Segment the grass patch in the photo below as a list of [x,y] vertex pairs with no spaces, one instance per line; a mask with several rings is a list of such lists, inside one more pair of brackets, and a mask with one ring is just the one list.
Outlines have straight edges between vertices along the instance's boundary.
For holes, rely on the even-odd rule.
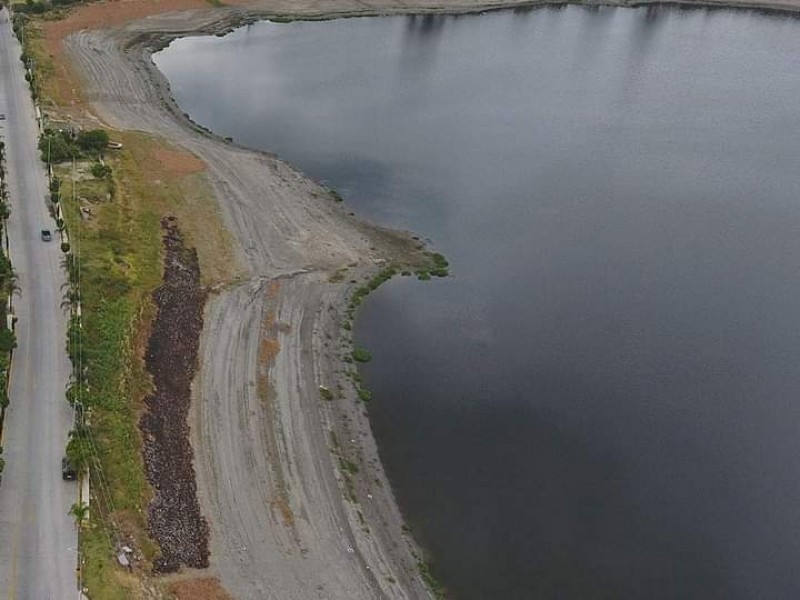
[[343,281],[347,273],[348,269],[349,268],[345,267],[339,269],[332,274],[329,278],[329,283],[339,283]]
[[[147,561],[153,561],[159,550],[146,533],[145,510],[152,494],[145,478],[140,450],[141,440],[137,425],[143,397],[149,389],[149,379],[141,359],[142,330],[146,330],[153,311],[149,296],[161,280],[161,237],[158,212],[135,194],[122,193],[115,201],[96,206],[91,220],[85,221],[80,217],[79,202],[70,194],[63,194],[61,202],[74,247],[79,252],[83,322],[80,353],[75,347],[70,349],[71,356],[80,357],[85,369],[87,386],[80,399],[91,415],[91,449],[100,464],[93,464],[93,479],[104,484],[94,491],[97,498],[82,549],[87,562],[83,577],[94,598],[118,598],[123,573],[115,567],[108,543],[109,527],[122,529],[132,535]],[[59,177],[71,188],[69,169],[64,168]],[[77,188],[87,183],[75,182]]]
[[[144,475],[138,421],[143,399],[150,389],[150,381],[142,360],[154,311],[150,294],[160,283],[162,271],[161,217],[169,213],[178,217],[188,245],[197,246],[204,285],[214,285],[234,280],[241,271],[233,241],[225,228],[201,161],[184,151],[179,151],[156,138],[140,133],[115,132],[115,140],[123,143],[123,150],[105,153],[110,170],[80,166],[73,183],[69,164],[58,168],[62,184],[55,200],[62,205],[73,251],[80,251],[83,326],[81,352],[87,385],[79,398],[89,410],[91,437],[81,437],[85,446],[90,438],[98,453],[92,474],[96,499],[80,541],[84,564],[82,579],[92,600],[142,598],[141,571],[148,572],[160,549],[147,536],[146,513],[152,493]],[[45,21],[22,18],[15,25],[25,21],[25,55],[36,70],[32,88],[46,114],[57,115],[83,105],[82,91],[41,33]],[[145,557],[132,574],[118,567],[112,542],[119,534]],[[67,121],[46,121],[46,126],[59,127]],[[55,9],[40,19],[58,18]],[[72,388],[69,395],[76,400],[79,393]]]
[[[84,179],[76,182],[76,193],[77,197],[89,202],[96,203],[106,202],[111,199],[112,193],[108,180],[104,179]],[[71,189],[70,191],[62,189],[62,194],[71,193]]]
[[340,457],[339,462],[340,468],[343,472],[351,474],[349,475],[354,475],[358,473],[359,469],[358,465],[353,462]]
[[[196,240],[202,225],[214,236],[214,213],[182,216],[197,211],[199,201],[186,193],[198,187],[197,173],[171,172],[149,162],[163,146],[145,134],[121,134],[125,148],[109,160],[113,176],[93,180],[77,173],[74,200],[71,168],[66,165],[56,168],[61,182],[61,202],[74,250],[80,253],[83,319],[82,352],[89,390],[81,400],[90,409],[92,437],[96,444],[102,481],[106,481],[109,502],[96,486],[97,499],[82,545],[87,564],[82,575],[93,599],[102,600],[120,598],[120,589],[135,578],[118,567],[108,540],[113,538],[112,529],[123,530],[127,538],[132,538],[148,563],[157,557],[159,548],[147,535],[146,511],[152,494],[144,473],[138,417],[151,383],[142,360],[154,311],[150,294],[162,281],[162,233],[159,221],[164,214],[174,214]],[[206,255],[211,272],[222,273],[220,258]],[[118,189],[109,202],[108,198],[112,184]],[[92,193],[103,201],[87,202]],[[204,265],[201,251],[201,270]]]
[[351,354],[353,359],[358,362],[362,363],[366,363],[371,361],[372,357],[370,352],[365,349],[361,348],[355,348]]
[[425,584],[431,592],[436,600],[443,600],[446,598],[445,594],[445,590],[441,583],[437,580],[433,574],[429,563],[423,561],[419,561],[417,566],[421,576]]
[[327,190],[332,199],[337,202],[343,202],[343,198],[341,195],[337,190],[328,188],[330,189]]
[[370,279],[363,285],[355,289],[352,295],[346,312],[348,319],[352,321],[357,307],[361,305],[365,297],[375,290],[381,285],[397,274],[397,270],[394,266],[390,266],[383,269]]
[[445,277],[449,275],[449,263],[443,255],[439,253],[429,253],[428,255],[433,262],[433,266],[430,270],[431,275],[439,277]]

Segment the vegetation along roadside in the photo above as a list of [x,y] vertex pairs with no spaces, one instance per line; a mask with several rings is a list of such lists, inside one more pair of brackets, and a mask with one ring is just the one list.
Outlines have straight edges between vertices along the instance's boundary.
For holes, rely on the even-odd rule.
[[[50,201],[60,231],[69,286],[64,295],[64,308],[70,310],[67,346],[74,367],[66,398],[75,408],[76,419],[66,452],[74,464],[89,474],[92,494],[90,507],[75,505],[72,512],[79,526],[83,586],[92,599],[139,598],[168,594],[175,587],[150,575],[163,553],[149,533],[146,513],[154,495],[145,475],[139,420],[144,410],[144,400],[153,389],[143,360],[155,314],[152,293],[161,283],[164,256],[162,218],[173,215],[181,223],[188,246],[196,245],[200,230],[216,239],[215,253],[198,251],[204,286],[224,283],[237,275],[230,268],[232,250],[206,181],[203,164],[193,156],[176,150],[157,138],[140,133],[112,132],[63,118],[56,103],[50,62],[41,42],[38,23],[27,16],[17,14],[14,29],[25,44],[22,58],[28,68],[32,95],[42,109],[43,133],[38,144],[43,158],[50,168]],[[129,548],[130,570],[121,568],[116,557],[123,546]],[[0,332],[0,362],[3,340]]]
[[16,278],[10,261],[7,228],[8,217],[10,216],[9,199],[5,173],[5,143],[0,140],[0,482],[5,465],[5,460],[2,453],[2,434],[5,421],[5,413],[9,403],[9,397],[8,388],[12,354],[16,344],[14,329],[15,320],[13,316],[12,297],[17,288]]

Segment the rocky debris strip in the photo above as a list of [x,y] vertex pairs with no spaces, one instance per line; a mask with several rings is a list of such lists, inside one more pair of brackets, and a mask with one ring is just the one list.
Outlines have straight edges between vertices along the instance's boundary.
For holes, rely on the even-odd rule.
[[191,383],[198,364],[198,347],[203,324],[203,310],[206,294],[200,283],[200,272],[196,250],[185,248],[175,217],[165,217],[161,223],[165,232],[163,241],[165,250],[163,282],[152,295],[157,310],[147,348],[146,366],[153,379],[155,391],[145,399],[147,410],[139,422],[144,439],[142,450],[146,474],[154,490],[154,496],[148,509],[150,534],[161,547],[161,555],[153,565],[157,572],[171,572],[183,567],[208,568],[209,558],[208,540],[209,527],[199,508],[187,418],[191,397]]

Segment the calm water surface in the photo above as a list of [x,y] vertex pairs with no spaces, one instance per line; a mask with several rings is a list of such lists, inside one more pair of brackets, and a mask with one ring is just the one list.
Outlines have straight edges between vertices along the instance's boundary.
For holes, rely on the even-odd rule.
[[184,110],[213,130],[248,145],[269,149],[339,190],[361,215],[426,235],[452,261],[454,276],[444,281],[396,280],[371,296],[358,321],[357,339],[375,354],[364,375],[376,396],[369,409],[383,459],[410,525],[434,558],[437,573],[457,599],[800,599],[800,219],[800,21],[744,13],[572,7],[465,17],[357,19],[324,23],[256,24],[219,38],[181,40],[156,57]]

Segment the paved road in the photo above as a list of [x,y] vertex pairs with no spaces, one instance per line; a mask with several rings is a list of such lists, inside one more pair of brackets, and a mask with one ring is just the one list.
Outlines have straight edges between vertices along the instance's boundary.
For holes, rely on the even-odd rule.
[[21,296],[15,300],[18,346],[14,356],[10,393],[10,408],[7,414],[3,442],[6,466],[0,487],[0,600],[57,600],[78,598],[75,573],[77,534],[68,510],[79,494],[76,483],[62,481],[60,463],[73,417],[63,394],[69,373],[69,363],[65,353],[66,318],[60,309],[63,277],[60,265],[61,254],[57,238],[48,244],[40,240],[39,229],[55,227],[44,202],[48,182],[36,148],[38,132],[33,106],[24,77],[19,46],[11,30],[7,10],[0,12],[0,112],[7,116],[0,123],[0,135],[6,144],[8,185],[11,195],[12,213],[9,226],[12,260],[18,274]]

